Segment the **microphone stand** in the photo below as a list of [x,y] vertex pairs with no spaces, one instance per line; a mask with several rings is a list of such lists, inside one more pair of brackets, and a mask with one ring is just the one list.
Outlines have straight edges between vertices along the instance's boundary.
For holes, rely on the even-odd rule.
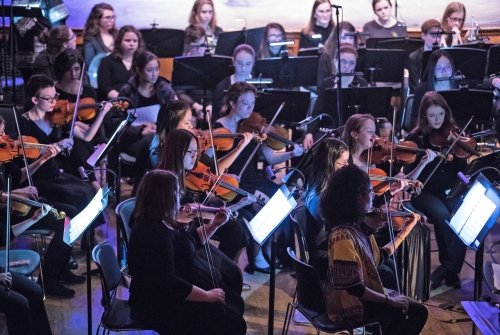
[[341,102],[342,97],[341,93],[342,85],[342,77],[340,63],[340,49],[341,45],[340,40],[340,33],[339,10],[339,6],[331,6],[336,8],[335,14],[336,18],[336,35],[337,53],[335,56],[337,59],[337,72],[336,76],[337,82],[337,88],[336,92],[337,98],[337,112],[339,116],[339,126],[343,124],[342,111],[342,100]]

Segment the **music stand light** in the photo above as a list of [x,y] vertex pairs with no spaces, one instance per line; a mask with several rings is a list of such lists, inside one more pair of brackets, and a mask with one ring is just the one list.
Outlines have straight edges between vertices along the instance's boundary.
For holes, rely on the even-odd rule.
[[[391,108],[390,104],[392,93],[392,87],[359,87],[357,88],[342,88],[341,92],[342,110],[342,120],[345,122],[351,115],[360,113],[363,114],[370,114],[374,117],[385,117],[391,120]],[[336,126],[341,126],[339,115],[337,112],[337,98],[336,89],[328,88],[325,93],[326,93],[323,112],[330,114],[334,118]]]
[[[472,48],[443,48],[439,50],[443,50],[450,54],[454,62],[456,70],[458,70],[464,75],[466,80],[474,80],[482,82],[484,78],[486,67],[487,52],[485,50]],[[426,69],[432,51],[425,51],[423,55],[422,65],[422,69]],[[423,76],[426,71],[422,71],[422,81],[426,80]]]
[[254,73],[258,76],[273,79],[273,86],[276,88],[289,88],[303,86],[316,86],[317,82],[318,58],[317,56],[304,56],[300,57],[282,57],[262,59],[256,60],[254,67]]
[[392,50],[396,49],[405,50],[406,55],[408,58],[408,55],[422,47],[423,47],[424,43],[422,39],[416,39],[407,37],[403,38],[368,38],[366,42],[366,47],[372,49],[392,49]]
[[236,47],[241,44],[246,44],[250,45],[254,49],[256,54],[259,49],[263,38],[265,27],[261,27],[259,28],[245,29],[245,28],[239,31],[225,32],[221,33],[218,38],[216,47],[215,51],[215,55],[232,56],[233,52]]
[[276,112],[283,101],[286,102],[275,123],[290,126],[297,123],[306,118],[310,100],[310,92],[293,91],[285,90],[274,90],[265,90],[257,94],[255,106],[254,110],[264,117],[268,120],[272,120]]
[[168,58],[180,56],[183,54],[184,42],[184,31],[176,29],[160,29],[155,28],[151,29],[141,29],[140,31],[141,33],[147,48],[150,51],[160,58]]

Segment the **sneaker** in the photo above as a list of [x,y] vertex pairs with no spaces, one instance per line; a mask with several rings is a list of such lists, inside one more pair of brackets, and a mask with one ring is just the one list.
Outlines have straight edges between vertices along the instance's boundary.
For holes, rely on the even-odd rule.
[[75,294],[75,291],[66,287],[60,283],[54,281],[44,282],[44,286],[45,292],[46,294],[54,297],[63,298],[73,298]]
[[67,271],[64,271],[60,278],[61,282],[65,283],[66,284],[82,284],[86,281],[86,277],[84,276],[76,275],[72,272],[69,270],[65,270]]

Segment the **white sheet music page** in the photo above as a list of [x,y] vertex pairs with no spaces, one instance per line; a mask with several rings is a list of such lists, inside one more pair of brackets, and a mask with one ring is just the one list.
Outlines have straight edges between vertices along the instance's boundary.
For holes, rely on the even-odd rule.
[[156,104],[157,105],[153,105],[144,107],[136,108],[135,111],[137,117],[132,124],[134,126],[138,126],[142,125],[146,123],[156,123],[157,118],[160,107],[160,105]]

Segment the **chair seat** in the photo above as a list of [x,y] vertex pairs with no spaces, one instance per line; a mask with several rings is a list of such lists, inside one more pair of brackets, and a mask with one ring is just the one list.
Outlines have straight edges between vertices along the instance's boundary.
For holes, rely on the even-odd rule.
[[339,325],[334,323],[328,319],[327,313],[318,313],[307,308],[300,304],[298,304],[297,308],[315,327],[315,328],[319,329],[324,332],[331,333],[340,332],[338,331],[346,330],[345,328]]
[[[34,251],[30,250],[10,250],[10,262],[9,260],[10,267],[10,271],[26,276],[31,275],[37,268],[40,262],[40,258],[39,254]],[[4,268],[6,261],[6,251],[2,250],[0,253],[0,265]]]
[[130,314],[130,309],[128,301],[115,298],[111,305],[111,309],[105,312],[103,316],[102,323],[106,328],[113,330],[142,329],[139,323],[131,319]]

